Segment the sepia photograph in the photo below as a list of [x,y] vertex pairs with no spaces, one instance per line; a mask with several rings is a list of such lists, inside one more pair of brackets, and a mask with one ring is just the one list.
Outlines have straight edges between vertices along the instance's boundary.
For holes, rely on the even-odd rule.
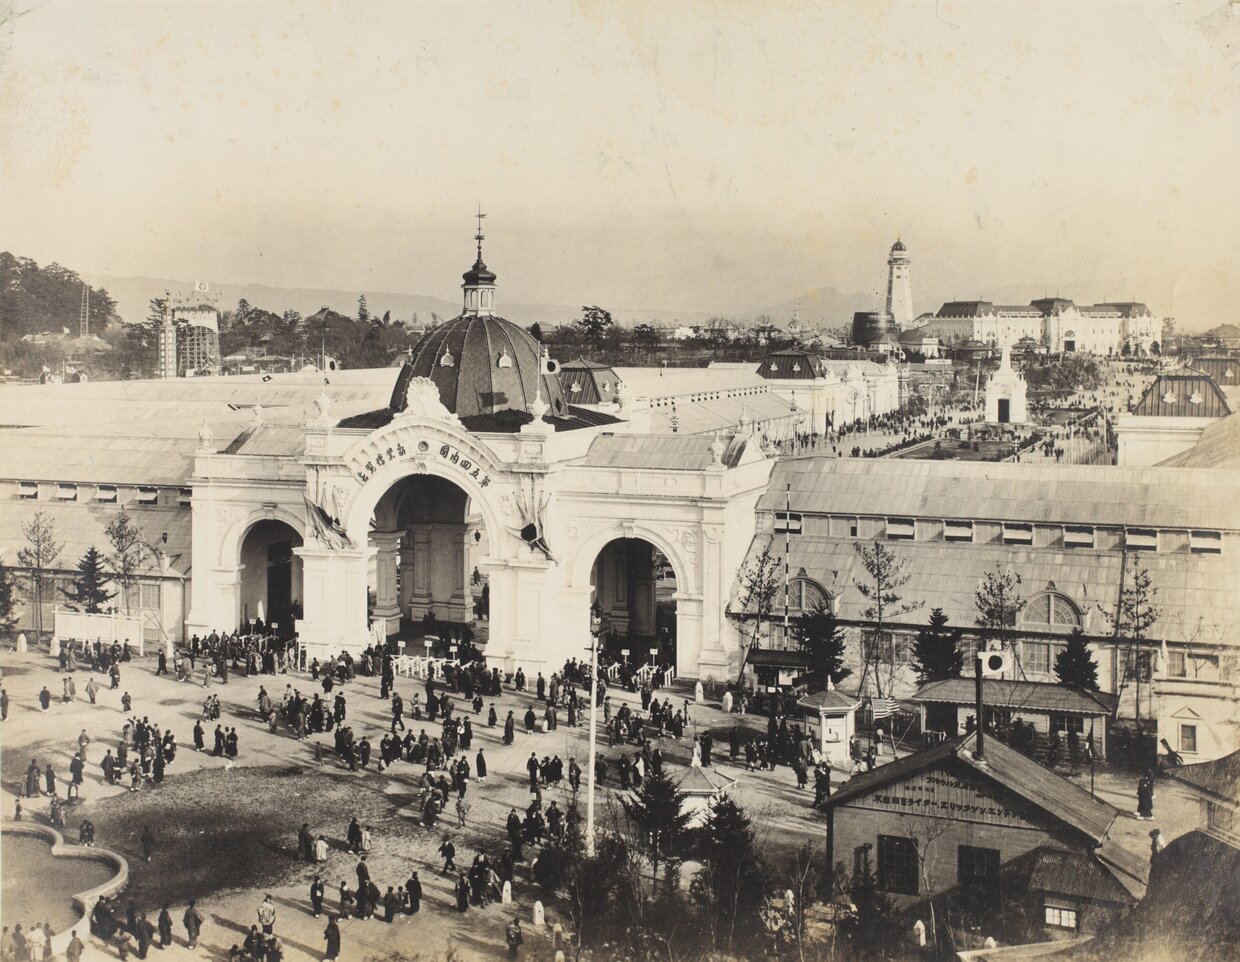
[[1240,962],[1240,69],[1240,0],[105,0],[0,0],[0,962],[488,962]]

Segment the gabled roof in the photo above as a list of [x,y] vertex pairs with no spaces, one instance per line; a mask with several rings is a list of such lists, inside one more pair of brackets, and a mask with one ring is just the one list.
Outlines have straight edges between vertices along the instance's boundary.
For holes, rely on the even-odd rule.
[[1235,805],[1240,805],[1240,750],[1211,761],[1165,769],[1165,774],[1202,792]]
[[704,768],[695,765],[691,765],[681,771],[671,775],[671,781],[679,792],[689,795],[702,796],[711,795],[729,788],[736,783],[736,779],[729,776],[717,768]]
[[567,399],[570,404],[581,405],[609,404],[616,400],[620,380],[613,369],[606,365],[590,361],[580,357],[576,360],[560,365],[556,375]]
[[[1092,716],[1112,716],[1118,700],[1116,695],[1100,692],[1091,692],[1055,683],[1035,682],[1021,680],[987,679],[982,687],[985,704],[1037,711],[1078,714]],[[956,704],[972,704],[975,700],[975,679],[970,676],[930,682],[922,686],[910,697],[910,701]]]
[[1188,366],[1192,369],[1207,374],[1221,387],[1234,387],[1240,385],[1240,359],[1226,356],[1204,356],[1192,360]]
[[1020,797],[1071,829],[1081,832],[1097,844],[1101,844],[1118,813],[1111,806],[1094,798],[1085,790],[993,738],[986,739],[984,760],[975,758],[976,732],[945,742],[849,779],[826,803],[833,807],[869,794],[879,787],[899,781],[913,774],[949,765],[962,765]]
[[798,707],[816,711],[823,709],[830,710],[847,710],[856,709],[860,704],[860,700],[856,697],[847,695],[837,689],[828,691],[818,692],[804,696],[797,703]]
[[995,310],[994,303],[979,300],[977,301],[954,301],[944,303],[937,312],[936,317],[941,318],[970,318],[993,314]]
[[789,349],[769,353],[758,366],[756,373],[767,379],[790,380],[812,380],[826,374],[821,358],[809,351]]
[[1207,418],[1212,417],[1225,417],[1232,412],[1225,395],[1210,375],[1190,368],[1180,368],[1173,371],[1159,374],[1147,388],[1132,412],[1134,416]]

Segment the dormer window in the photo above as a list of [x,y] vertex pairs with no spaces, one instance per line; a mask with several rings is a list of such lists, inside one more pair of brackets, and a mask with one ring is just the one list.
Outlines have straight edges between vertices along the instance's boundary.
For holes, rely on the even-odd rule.
[[776,362],[772,362],[769,366],[769,372],[773,373],[777,372],[778,368]]
[[1195,405],[1199,405],[1203,403],[1204,399],[1202,395],[1198,392],[1194,392],[1188,399],[1189,403]]
[[446,347],[443,354],[439,360],[439,366],[447,368],[455,367],[455,360],[453,356]]
[[1163,402],[1167,404],[1174,404],[1176,401],[1176,396],[1174,392],[1168,391],[1162,398]]
[[505,348],[497,360],[497,368],[511,368],[513,365],[512,357],[508,353]]
[[580,382],[574,381],[570,387],[570,391],[575,393],[579,393],[582,389]]

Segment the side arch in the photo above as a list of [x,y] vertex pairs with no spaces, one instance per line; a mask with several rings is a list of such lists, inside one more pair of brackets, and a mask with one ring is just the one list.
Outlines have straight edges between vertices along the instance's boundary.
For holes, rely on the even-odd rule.
[[581,543],[570,568],[570,588],[588,589],[595,560],[604,547],[612,541],[620,539],[638,539],[647,541],[659,549],[672,565],[677,581],[678,594],[688,597],[696,597],[700,590],[698,572],[695,564],[689,560],[679,542],[670,539],[655,529],[642,524],[614,522],[603,527],[593,533]]
[[244,517],[230,525],[220,542],[220,552],[218,563],[219,568],[230,568],[240,564],[240,551],[246,535],[257,524],[263,521],[281,521],[293,528],[302,539],[303,544],[307,541],[306,522],[303,516],[282,507],[260,507],[252,510]]

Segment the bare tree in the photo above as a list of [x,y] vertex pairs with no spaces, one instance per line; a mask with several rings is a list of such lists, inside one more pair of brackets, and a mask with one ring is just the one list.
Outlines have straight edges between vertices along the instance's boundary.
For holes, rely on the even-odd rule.
[[37,640],[41,638],[43,631],[42,602],[44,589],[50,580],[49,570],[55,563],[65,544],[56,542],[54,520],[39,510],[29,522],[21,525],[21,531],[28,544],[17,552],[17,563],[28,571],[34,598],[34,626]]
[[1027,603],[1020,590],[1021,580],[1019,575],[996,564],[995,568],[985,574],[975,592],[975,604],[977,612],[976,624],[980,630],[978,634],[979,649],[997,640],[1003,649],[1015,648],[1012,634],[1017,618]]
[[772,553],[772,546],[769,542],[757,556],[751,559],[740,569],[739,576],[741,586],[739,610],[731,614],[738,622],[738,631],[743,632],[746,620],[751,613],[753,617],[753,631],[748,644],[743,646],[742,657],[737,680],[741,681],[750,652],[757,647],[760,641],[762,622],[770,615],[779,582],[778,573],[782,562]]
[[154,550],[146,543],[142,532],[129,513],[122,507],[118,515],[106,528],[106,534],[113,550],[108,559],[112,580],[121,587],[122,611],[128,614],[130,589],[137,581],[139,574],[148,555],[154,555]]
[[913,814],[899,813],[897,817],[901,833],[913,841],[917,855],[919,874],[929,911],[929,928],[932,948],[937,951],[937,933],[938,929],[934,894],[936,881],[930,869],[936,843],[954,824],[948,819],[926,817]]
[[[875,540],[871,547],[858,543],[855,548],[865,571],[865,577],[858,576],[853,583],[869,604],[863,611],[864,618],[873,625],[870,644],[866,645],[864,633],[862,642],[863,664],[861,687],[864,688],[866,671],[873,660],[874,680],[877,696],[883,697],[883,684],[879,669],[885,641],[884,625],[886,620],[922,607],[923,603],[919,601],[904,602],[900,591],[912,577],[905,571],[905,563],[881,542]],[[888,691],[895,673],[894,645],[893,654],[887,673]]]

